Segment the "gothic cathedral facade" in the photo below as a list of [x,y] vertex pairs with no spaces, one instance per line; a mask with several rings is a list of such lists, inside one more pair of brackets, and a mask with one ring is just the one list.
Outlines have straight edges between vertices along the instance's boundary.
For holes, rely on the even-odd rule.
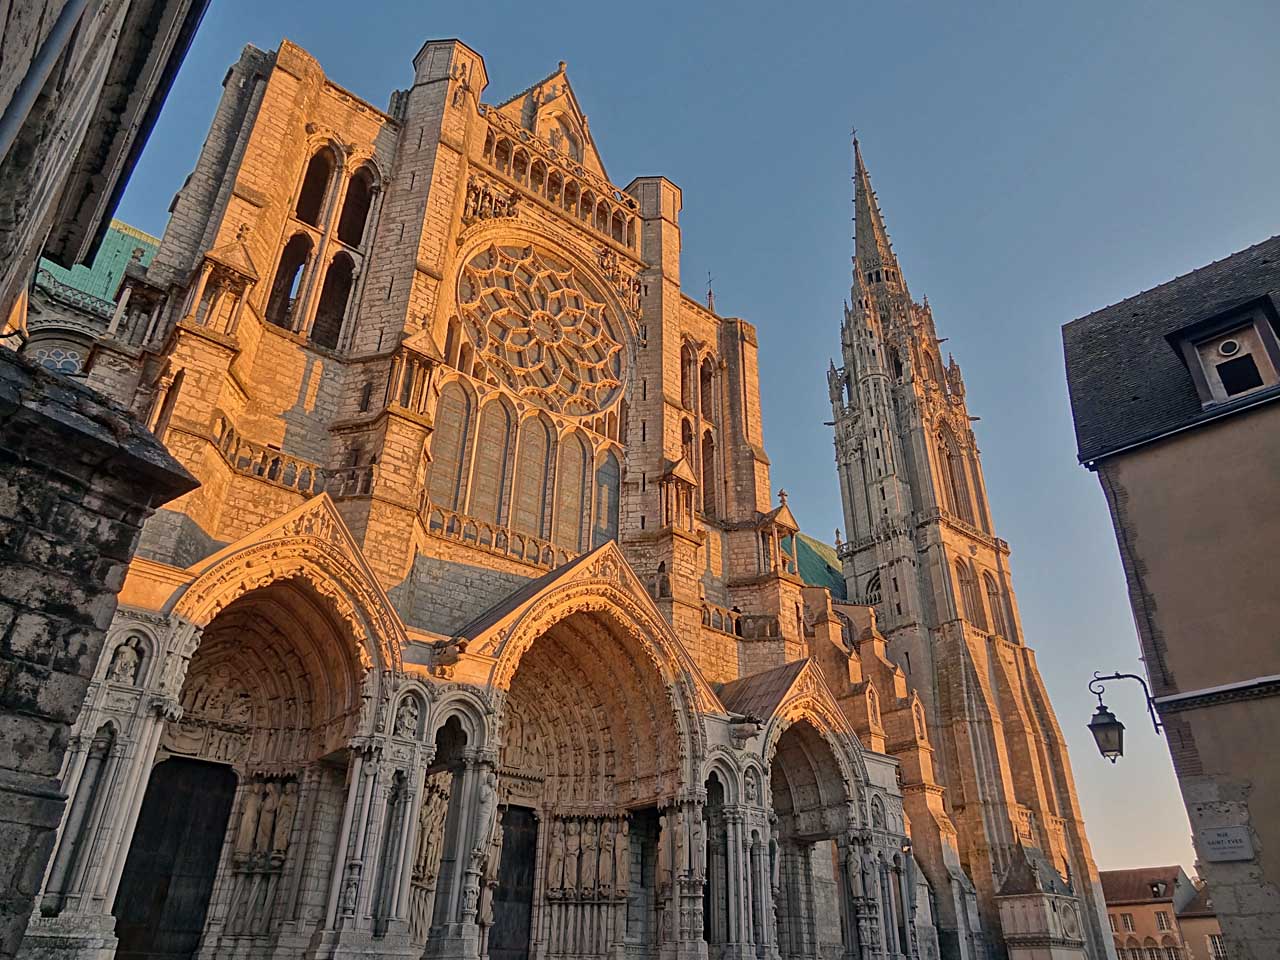
[[[957,614],[947,563],[1005,580],[1003,543],[989,536],[957,373],[917,366],[915,339],[933,330],[897,280],[868,280],[844,326],[848,400],[837,400],[849,524],[848,575],[865,603],[843,603],[799,576],[796,521],[782,493],[774,501],[762,433],[755,329],[680,292],[680,188],[659,176],[612,183],[564,67],[500,104],[484,103],[485,63],[465,43],[429,41],[414,59],[412,84],[381,110],[334,84],[300,47],[247,48],[228,74],[210,131],[152,261],[132,263],[86,363],[87,382],[140,415],[202,485],[147,523],[61,775],[70,802],[21,955],[102,960],[349,957],[670,960],[1104,958],[1095,881],[1059,734],[1009,603],[984,629]],[[970,506],[941,505],[906,465],[932,456],[950,435]],[[875,486],[854,473],[869,423],[878,454],[905,465]],[[869,270],[896,271],[887,249],[862,254]]]

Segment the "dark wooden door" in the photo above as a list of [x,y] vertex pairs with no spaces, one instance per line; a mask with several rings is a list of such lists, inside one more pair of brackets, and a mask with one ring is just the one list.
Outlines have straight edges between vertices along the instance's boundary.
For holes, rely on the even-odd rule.
[[189,960],[198,948],[235,792],[236,776],[228,766],[175,757],[158,764],[151,774],[113,910],[117,920],[117,960]]
[[488,952],[490,960],[528,960],[536,859],[537,824],[531,809],[508,807],[502,815],[503,838],[501,858],[494,904],[494,923],[489,934]]

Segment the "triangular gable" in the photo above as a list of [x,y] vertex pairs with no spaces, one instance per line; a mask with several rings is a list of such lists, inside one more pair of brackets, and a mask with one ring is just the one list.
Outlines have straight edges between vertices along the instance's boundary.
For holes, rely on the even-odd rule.
[[453,642],[465,644],[466,656],[500,657],[504,641],[525,615],[549,594],[579,582],[597,582],[621,587],[634,603],[644,608],[651,622],[665,634],[664,638],[678,654],[681,666],[693,679],[701,709],[705,712],[724,712],[720,701],[677,635],[659,611],[640,578],[630,565],[616,542],[612,540],[528,583],[480,615],[457,632]]
[[781,505],[765,515],[765,520],[773,523],[781,527],[797,532],[799,531],[798,523],[785,500]]
[[185,590],[206,574],[250,548],[276,541],[308,536],[327,542],[352,566],[378,609],[370,612],[376,616],[379,628],[392,634],[383,639],[400,649],[408,642],[405,628],[377,576],[364,557],[361,549],[327,492],[316,496],[278,518],[187,568],[191,578],[185,587],[175,592],[170,604],[180,603]]
[[601,178],[609,180],[589,128],[588,121],[569,83],[566,73],[566,65],[562,60],[556,70],[540,81],[498,105],[498,111]]
[[681,480],[694,486],[698,486],[696,477],[686,458],[682,456],[678,461],[666,461],[667,465],[663,475],[665,477],[672,477]]
[[210,251],[206,254],[206,258],[215,262],[231,270],[252,281],[258,281],[260,277],[247,246],[242,242],[237,240]]

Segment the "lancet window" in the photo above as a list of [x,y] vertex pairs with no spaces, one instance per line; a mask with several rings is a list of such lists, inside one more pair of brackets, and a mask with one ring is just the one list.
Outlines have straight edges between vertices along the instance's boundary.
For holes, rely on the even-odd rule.
[[316,227],[320,226],[324,211],[324,205],[336,165],[333,153],[327,146],[318,151],[311,157],[302,180],[295,207],[295,215],[299,220]]
[[954,562],[961,601],[961,611],[964,618],[976,627],[983,630],[987,630],[987,620],[981,597],[978,591],[977,582],[972,567],[965,561],[961,559]]
[[480,413],[475,449],[470,514],[476,518],[490,523],[505,525],[507,521],[506,508],[514,414],[504,397],[485,404]]
[[349,247],[362,248],[375,192],[375,178],[368,166],[362,166],[349,180],[337,228],[338,239]]
[[584,550],[583,531],[585,520],[583,506],[585,499],[589,448],[579,433],[572,433],[561,442],[556,482],[556,498],[553,540],[560,546],[572,551]]
[[983,578],[987,602],[991,612],[992,630],[997,634],[1007,639],[1013,639],[1010,634],[1003,595],[995,578],[989,573],[984,573]]
[[597,466],[595,484],[595,520],[592,547],[597,547],[617,537],[619,528],[620,466],[618,459],[611,450]]
[[939,435],[938,446],[939,469],[948,507],[955,516],[968,523],[974,523],[974,515],[970,491],[966,473],[965,459],[953,434],[945,423]]
[[465,495],[463,471],[471,426],[471,396],[456,379],[445,385],[439,399],[432,442],[433,461],[430,475],[429,492],[432,502],[451,510],[457,510]]
[[266,319],[276,326],[288,329],[293,325],[303,276],[313,248],[312,239],[305,234],[299,233],[290,238],[282,250],[266,312]]
[[512,514],[512,525],[515,530],[541,538],[546,536],[546,510],[550,469],[554,447],[554,430],[543,416],[538,415],[526,419],[520,426],[515,472]]
[[342,327],[349,305],[355,277],[355,263],[346,252],[338,252],[327,268],[310,336],[311,341],[317,345],[332,349],[337,347]]

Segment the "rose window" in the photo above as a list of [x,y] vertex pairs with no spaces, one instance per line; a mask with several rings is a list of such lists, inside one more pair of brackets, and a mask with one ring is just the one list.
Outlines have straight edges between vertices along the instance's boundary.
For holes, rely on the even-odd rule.
[[618,318],[594,283],[561,258],[541,248],[492,245],[476,254],[463,268],[457,289],[460,316],[480,361],[497,382],[534,403],[555,412],[572,416],[591,416],[610,406],[621,392],[623,356]]

